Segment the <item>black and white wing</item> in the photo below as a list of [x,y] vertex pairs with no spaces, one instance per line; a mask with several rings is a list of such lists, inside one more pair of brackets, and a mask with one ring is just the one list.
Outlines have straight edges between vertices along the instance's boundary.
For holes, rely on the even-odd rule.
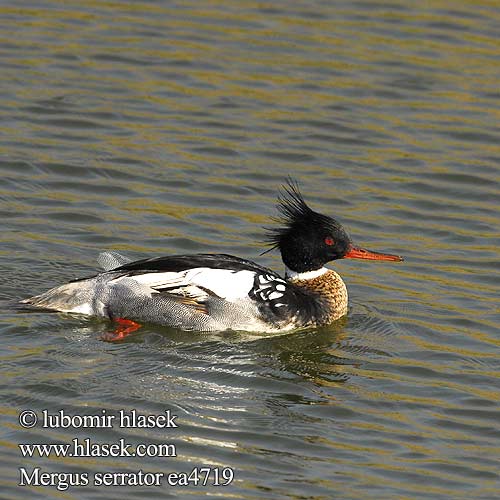
[[203,302],[212,296],[232,302],[247,297],[252,289],[257,275],[264,274],[274,275],[272,271],[249,261],[225,254],[197,254],[191,255],[170,256],[143,260],[127,263],[119,267],[112,269],[111,273],[116,274],[115,281],[128,278],[158,293],[166,293]]

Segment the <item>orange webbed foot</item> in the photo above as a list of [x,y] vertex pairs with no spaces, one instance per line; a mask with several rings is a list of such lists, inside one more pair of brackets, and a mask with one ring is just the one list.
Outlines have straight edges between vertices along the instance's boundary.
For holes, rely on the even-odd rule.
[[117,325],[113,331],[109,331],[104,333],[101,337],[102,340],[110,342],[113,342],[122,340],[132,333],[139,329],[142,325],[132,320],[127,319],[123,318],[117,318],[113,320]]

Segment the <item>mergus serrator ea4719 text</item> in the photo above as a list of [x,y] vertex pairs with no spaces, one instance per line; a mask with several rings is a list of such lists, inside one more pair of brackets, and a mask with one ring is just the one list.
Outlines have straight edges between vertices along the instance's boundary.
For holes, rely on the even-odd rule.
[[347,314],[348,298],[346,287],[338,273],[323,266],[328,262],[338,259],[349,258],[388,261],[402,261],[400,256],[373,252],[354,246],[341,224],[332,218],[313,211],[305,202],[296,183],[289,181],[278,201],[278,208],[281,214],[279,227],[268,230],[268,242],[272,249],[278,249],[286,268],[284,279],[273,271],[250,261],[226,254],[210,254],[176,255],[146,259],[132,262],[114,251],[99,255],[99,262],[105,270],[93,277],[78,279],[22,301],[33,306],[58,311],[105,317],[118,322],[121,328],[113,340],[121,338],[139,327],[141,322],[155,323],[185,330],[206,331],[238,330],[268,332],[281,332],[299,328],[326,325]]

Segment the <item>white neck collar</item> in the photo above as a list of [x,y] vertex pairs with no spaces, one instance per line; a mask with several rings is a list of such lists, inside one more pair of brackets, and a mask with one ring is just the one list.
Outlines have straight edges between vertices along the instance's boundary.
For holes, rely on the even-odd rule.
[[299,273],[289,269],[289,268],[285,267],[285,277],[288,279],[293,281],[298,280],[309,280],[320,276],[329,271],[329,269],[325,267],[316,270],[305,272]]

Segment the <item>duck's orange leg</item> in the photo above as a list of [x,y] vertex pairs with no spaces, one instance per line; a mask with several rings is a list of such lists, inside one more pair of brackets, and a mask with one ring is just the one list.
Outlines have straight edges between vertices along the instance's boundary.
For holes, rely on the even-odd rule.
[[112,342],[122,340],[129,335],[140,328],[142,325],[132,320],[127,319],[123,318],[117,318],[113,320],[117,325],[113,331],[109,331],[103,334],[101,337],[102,340]]

